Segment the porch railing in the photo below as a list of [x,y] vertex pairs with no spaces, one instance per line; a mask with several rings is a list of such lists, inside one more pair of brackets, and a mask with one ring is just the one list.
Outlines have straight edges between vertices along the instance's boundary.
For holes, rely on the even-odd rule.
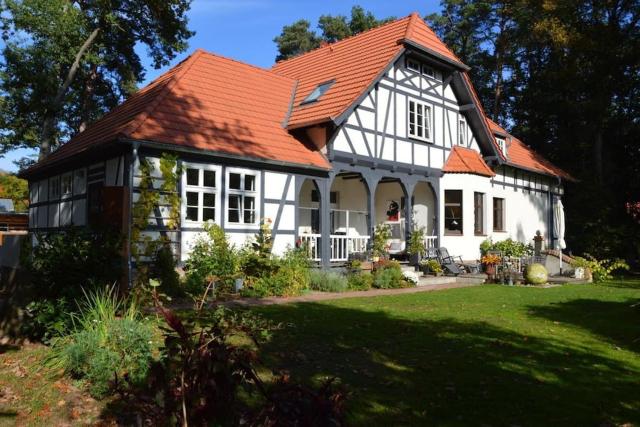
[[426,236],[424,240],[424,243],[425,249],[428,249],[437,247],[437,236]]
[[[330,262],[338,262],[347,261],[350,254],[367,252],[369,236],[357,236],[335,235],[330,235]],[[300,236],[301,243],[305,245],[308,249],[310,258],[315,261],[321,261],[321,254],[320,250],[321,234],[304,234]]]

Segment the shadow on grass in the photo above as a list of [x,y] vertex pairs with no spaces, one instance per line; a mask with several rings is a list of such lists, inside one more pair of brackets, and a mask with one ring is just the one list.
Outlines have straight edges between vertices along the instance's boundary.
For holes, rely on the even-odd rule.
[[312,383],[325,376],[338,376],[353,394],[349,403],[351,424],[358,425],[482,425],[600,425],[604,423],[640,422],[640,367],[628,365],[618,359],[595,353],[588,348],[572,345],[560,339],[529,337],[482,322],[464,322],[454,319],[402,319],[383,313],[312,303],[256,309],[267,317],[284,324],[261,353],[270,368],[288,370],[295,377]]
[[549,320],[574,325],[600,337],[604,340],[620,348],[625,348],[640,354],[640,298],[636,299],[628,299],[624,301],[606,301],[594,299],[579,299],[555,303],[543,306],[529,306],[529,314]]

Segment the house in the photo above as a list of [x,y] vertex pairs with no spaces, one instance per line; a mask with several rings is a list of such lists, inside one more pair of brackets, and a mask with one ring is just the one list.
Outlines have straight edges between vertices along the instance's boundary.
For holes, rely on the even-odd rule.
[[[4,198],[0,198],[0,232],[19,231],[26,231],[28,227],[28,218],[26,213],[15,212],[13,200]],[[0,241],[1,243],[1,236]]]
[[167,227],[171,204],[160,202],[151,215],[145,235],[168,238],[180,260],[187,260],[193,241],[207,220],[221,225],[234,243],[242,244],[258,231],[261,219],[271,218],[275,252],[304,241],[314,259],[328,265],[367,250],[376,223],[388,223],[393,231],[392,251],[402,251],[407,234],[416,226],[425,227],[428,236],[425,244],[443,246],[466,259],[478,259],[480,242],[487,238],[529,241],[539,229],[552,247],[553,206],[563,193],[563,182],[572,178],[486,117],[463,64],[416,13],[382,26],[320,48],[265,69],[199,50],[22,174],[30,183],[29,228],[36,231],[108,221],[130,234],[132,208],[141,196],[141,160],[153,163],[153,188],[159,190],[163,180],[158,163],[162,152],[176,153],[182,173],[177,187],[181,200],[178,228]]

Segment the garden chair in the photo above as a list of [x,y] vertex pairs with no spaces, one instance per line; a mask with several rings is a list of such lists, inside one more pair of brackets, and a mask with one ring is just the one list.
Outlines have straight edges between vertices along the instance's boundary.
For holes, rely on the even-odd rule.
[[442,266],[444,270],[456,276],[464,272],[460,267],[463,263],[460,256],[451,256],[446,248],[442,247],[438,249],[439,261]]

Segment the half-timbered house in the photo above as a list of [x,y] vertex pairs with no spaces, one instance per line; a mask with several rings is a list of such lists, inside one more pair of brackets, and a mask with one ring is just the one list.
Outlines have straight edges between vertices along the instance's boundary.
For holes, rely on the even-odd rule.
[[140,196],[140,162],[143,158],[154,164],[154,189],[162,187],[158,164],[162,152],[176,153],[182,173],[178,189],[182,202],[178,228],[167,228],[169,206],[158,203],[144,233],[167,236],[181,261],[188,258],[191,245],[207,220],[221,225],[234,243],[241,245],[258,231],[261,219],[271,218],[275,252],[299,243],[307,244],[314,259],[328,265],[367,250],[375,225],[384,222],[393,227],[392,251],[401,252],[412,228],[424,227],[428,236],[425,244],[443,246],[466,259],[477,259],[481,240],[488,238],[530,241],[538,229],[552,246],[553,205],[563,193],[562,183],[571,177],[487,118],[467,74],[469,70],[416,13],[409,16],[263,69],[200,50],[155,80],[23,174],[30,182],[29,226],[34,231],[86,225],[97,219],[112,221],[126,234],[131,232],[131,208]]

